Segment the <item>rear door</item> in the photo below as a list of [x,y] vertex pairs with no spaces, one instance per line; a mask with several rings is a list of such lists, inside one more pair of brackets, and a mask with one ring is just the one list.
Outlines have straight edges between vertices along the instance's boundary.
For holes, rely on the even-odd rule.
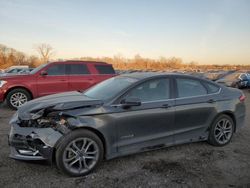
[[69,82],[69,89],[70,91],[81,90],[85,90],[90,87],[96,83],[94,79],[93,80],[93,75],[91,74],[91,70],[89,69],[88,64],[75,62],[70,63],[66,64],[67,73]]
[[45,68],[42,70],[47,72],[47,75],[43,75],[39,74],[37,78],[37,89],[38,97],[39,97],[51,94],[68,91],[68,80],[65,69],[65,64],[61,63],[60,64],[58,63],[49,65]]
[[176,77],[175,82],[176,99],[175,108],[176,109],[175,116],[175,134],[174,138],[176,144],[205,139],[208,134],[207,130],[216,114],[217,114],[216,107],[218,93],[220,88],[212,84],[207,83],[202,81],[198,79],[187,77],[183,77],[179,76],[181,77]]

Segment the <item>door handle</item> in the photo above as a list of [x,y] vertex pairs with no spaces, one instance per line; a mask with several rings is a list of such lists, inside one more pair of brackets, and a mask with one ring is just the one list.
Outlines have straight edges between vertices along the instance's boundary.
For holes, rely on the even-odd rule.
[[170,105],[168,104],[164,104],[163,103],[162,108],[170,108]]
[[206,102],[208,103],[212,103],[217,102],[213,99],[210,99]]

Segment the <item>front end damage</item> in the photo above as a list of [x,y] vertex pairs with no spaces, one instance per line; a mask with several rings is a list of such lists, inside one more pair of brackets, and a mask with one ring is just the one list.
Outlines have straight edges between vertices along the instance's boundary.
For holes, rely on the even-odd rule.
[[85,115],[88,114],[95,114],[101,112],[99,107],[103,105],[102,101],[91,99],[78,92],[66,92],[68,93],[57,94],[39,98],[28,102],[19,108],[17,112],[10,121],[11,129],[9,136],[9,143],[11,150],[10,158],[25,160],[45,160],[52,161],[53,156],[53,152],[63,137],[65,135],[73,129],[78,126],[86,125],[87,117],[80,121],[77,117],[78,111]]
[[59,115],[55,116],[55,115],[51,116],[49,115],[45,117],[41,117],[36,119],[26,120],[21,120],[18,116],[17,112],[13,117],[10,122],[11,126],[9,137],[9,143],[11,152],[10,155],[11,158],[22,160],[47,160],[51,162],[53,157],[53,152],[56,145],[59,141],[62,136],[70,131],[68,128],[68,124],[65,118]]

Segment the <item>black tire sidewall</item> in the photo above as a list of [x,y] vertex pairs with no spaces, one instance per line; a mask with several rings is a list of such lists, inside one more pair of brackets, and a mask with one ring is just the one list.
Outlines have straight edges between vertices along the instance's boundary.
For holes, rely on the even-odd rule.
[[[211,145],[218,146],[223,146],[228,144],[229,142],[230,144],[231,139],[232,139],[235,127],[235,124],[231,117],[225,114],[221,114],[223,115],[219,115],[213,122],[210,129],[208,141]],[[232,134],[230,140],[223,144],[222,144],[216,141],[218,140],[215,139],[215,135],[214,134],[216,125],[221,119],[225,119],[229,120],[232,123],[233,127]]]
[[14,94],[20,92],[18,93],[23,93],[25,96],[26,94],[27,100],[28,101],[32,99],[30,94],[27,90],[23,89],[14,89],[8,93],[6,97],[6,102],[8,106],[12,109],[16,110],[17,108],[13,106],[12,105],[10,101],[11,96]]
[[[65,136],[60,142],[56,150],[56,154],[55,155],[57,167],[65,173],[65,174],[76,177],[79,176],[83,176],[88,174],[91,172],[99,165],[103,158],[104,154],[104,149],[103,144],[101,140],[96,134],[91,131],[83,129],[78,130],[78,129],[75,130],[66,135]],[[99,149],[99,157],[94,167],[88,171],[84,173],[80,174],[76,174],[69,171],[65,168],[63,161],[63,156],[64,150],[70,142],[76,139],[81,137],[84,137],[89,138],[96,142],[97,145]]]

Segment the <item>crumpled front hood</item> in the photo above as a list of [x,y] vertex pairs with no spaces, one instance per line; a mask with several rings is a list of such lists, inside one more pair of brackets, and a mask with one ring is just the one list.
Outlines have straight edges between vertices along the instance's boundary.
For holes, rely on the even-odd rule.
[[100,100],[93,99],[89,98],[81,93],[76,91],[72,92],[68,92],[57,94],[47,96],[35,99],[30,101],[26,103],[18,109],[18,115],[20,119],[26,120],[31,118],[31,114],[38,111],[43,109],[50,108],[56,111],[60,111],[67,110],[84,107],[89,107],[102,104],[104,103]]

